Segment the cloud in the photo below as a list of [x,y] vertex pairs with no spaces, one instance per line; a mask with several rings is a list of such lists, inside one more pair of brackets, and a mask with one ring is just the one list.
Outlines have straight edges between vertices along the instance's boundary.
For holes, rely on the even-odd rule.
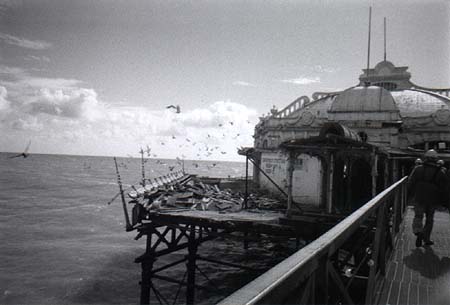
[[57,89],[62,88],[72,88],[80,85],[83,83],[79,80],[74,79],[56,78],[34,77],[30,76],[26,76],[22,78],[16,84],[30,87],[49,88]]
[[80,85],[83,83],[79,80],[74,79],[58,78],[49,78],[36,76],[32,75],[29,71],[19,67],[15,67],[0,65],[0,76],[5,83],[4,79],[8,79],[9,85],[16,87],[36,87],[40,88],[44,87],[53,88],[72,88]]
[[18,1],[10,0],[0,0],[0,15],[4,15],[8,12],[7,11],[19,5]]
[[26,72],[24,69],[17,67],[13,67],[0,65],[0,74],[11,75],[17,78],[22,76],[26,74]]
[[26,60],[31,61],[46,62],[50,62],[50,58],[46,56],[39,56],[31,55],[27,55],[27,56],[23,58]]
[[316,65],[311,69],[314,71],[320,73],[333,73],[337,71],[337,69],[335,68],[329,67],[325,67],[321,65]]
[[36,92],[35,100],[26,104],[23,108],[28,114],[35,115],[42,113],[51,115],[77,119],[84,119],[92,121],[100,117],[103,110],[97,99],[97,94],[93,89],[77,88],[72,88],[68,90],[60,89],[56,89],[42,88],[37,94]]
[[300,77],[298,78],[281,80],[281,82],[289,83],[299,85],[308,85],[314,83],[320,83],[320,78],[318,77]]
[[236,153],[236,147],[252,145],[253,127],[257,120],[257,111],[242,104],[226,100],[213,102],[208,105],[192,109],[182,109],[181,113],[176,113],[170,109],[154,110],[144,107],[117,105],[101,100],[93,88],[86,88],[84,83],[78,80],[59,78],[45,78],[39,77],[26,70],[0,66],[0,77],[7,76],[11,79],[0,86],[0,108],[7,111],[0,111],[0,129],[5,132],[14,145],[12,150],[18,149],[24,144],[14,140],[26,137],[39,137],[43,145],[35,144],[36,152],[59,153],[118,155],[135,154],[140,146],[150,145],[155,153],[161,157],[174,158],[182,154],[191,159],[241,159]]
[[8,44],[34,50],[42,50],[50,48],[52,46],[51,43],[40,40],[31,40],[11,35],[3,33],[0,33],[0,40]]
[[248,82],[242,81],[236,81],[232,83],[233,85],[237,86],[252,87],[257,87],[256,85]]
[[0,111],[4,111],[9,108],[9,101],[6,99],[7,95],[7,89],[5,87],[1,86],[0,87]]

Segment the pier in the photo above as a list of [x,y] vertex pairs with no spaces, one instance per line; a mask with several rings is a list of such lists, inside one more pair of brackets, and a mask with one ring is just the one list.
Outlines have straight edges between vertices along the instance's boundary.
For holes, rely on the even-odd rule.
[[[378,195],[322,236],[264,274],[222,301],[219,305],[244,304],[376,304],[382,305],[392,304],[448,304],[450,300],[449,286],[450,282],[450,218],[448,211],[436,211],[434,227],[432,238],[436,244],[426,247],[415,247],[415,238],[411,229],[414,212],[412,206],[406,206],[405,185],[406,177]],[[354,233],[372,218],[373,227],[366,226],[366,232],[374,232],[367,247],[362,249],[361,239],[354,239]],[[354,253],[365,252],[362,258],[354,260],[355,256],[348,252],[345,257],[338,254],[349,240],[353,243]],[[364,266],[370,269],[363,272]]]
[[401,226],[401,235],[400,235],[391,258],[387,266],[386,275],[383,286],[379,292],[380,296],[378,304],[383,305],[408,304],[449,304],[450,300],[450,238],[449,234],[450,230],[450,216],[448,211],[436,211],[434,222],[434,228],[432,234],[432,240],[436,243],[432,246],[415,248],[415,237],[412,233],[411,226],[414,213],[412,208],[408,208],[406,212],[405,219]]
[[406,190],[406,176],[383,191],[324,234],[282,262],[222,301],[220,305],[244,304],[377,304],[387,271],[387,267],[402,234],[401,230],[407,205]]

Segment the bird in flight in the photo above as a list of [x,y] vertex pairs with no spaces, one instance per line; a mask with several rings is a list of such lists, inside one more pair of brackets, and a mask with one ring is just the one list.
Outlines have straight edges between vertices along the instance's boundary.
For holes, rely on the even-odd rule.
[[180,113],[181,111],[181,109],[179,105],[170,105],[165,107],[168,109],[171,109],[172,108],[176,110],[176,113]]
[[31,144],[31,140],[30,140],[23,153],[18,154],[14,156],[9,157],[9,158],[13,158],[20,157],[26,158],[30,155],[29,154],[28,152]]

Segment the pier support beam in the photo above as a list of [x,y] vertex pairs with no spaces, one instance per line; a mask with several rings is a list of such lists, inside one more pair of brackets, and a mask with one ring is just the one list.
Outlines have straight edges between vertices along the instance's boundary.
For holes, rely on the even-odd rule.
[[152,248],[152,234],[147,234],[146,251],[145,256],[147,256],[141,263],[142,272],[141,275],[141,285],[140,304],[150,304],[150,299],[151,281],[153,264],[155,260],[153,255],[150,255]]
[[187,260],[187,280],[186,303],[188,305],[193,305],[195,301],[195,279],[196,261],[198,245],[195,237],[196,231],[195,233],[196,226],[192,225],[190,228],[189,240]]

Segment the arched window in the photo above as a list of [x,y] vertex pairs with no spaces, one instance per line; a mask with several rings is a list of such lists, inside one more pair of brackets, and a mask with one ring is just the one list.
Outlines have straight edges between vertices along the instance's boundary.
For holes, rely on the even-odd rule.
[[389,91],[395,90],[397,88],[397,84],[389,82],[381,82],[373,84],[374,86],[378,86],[383,88]]

